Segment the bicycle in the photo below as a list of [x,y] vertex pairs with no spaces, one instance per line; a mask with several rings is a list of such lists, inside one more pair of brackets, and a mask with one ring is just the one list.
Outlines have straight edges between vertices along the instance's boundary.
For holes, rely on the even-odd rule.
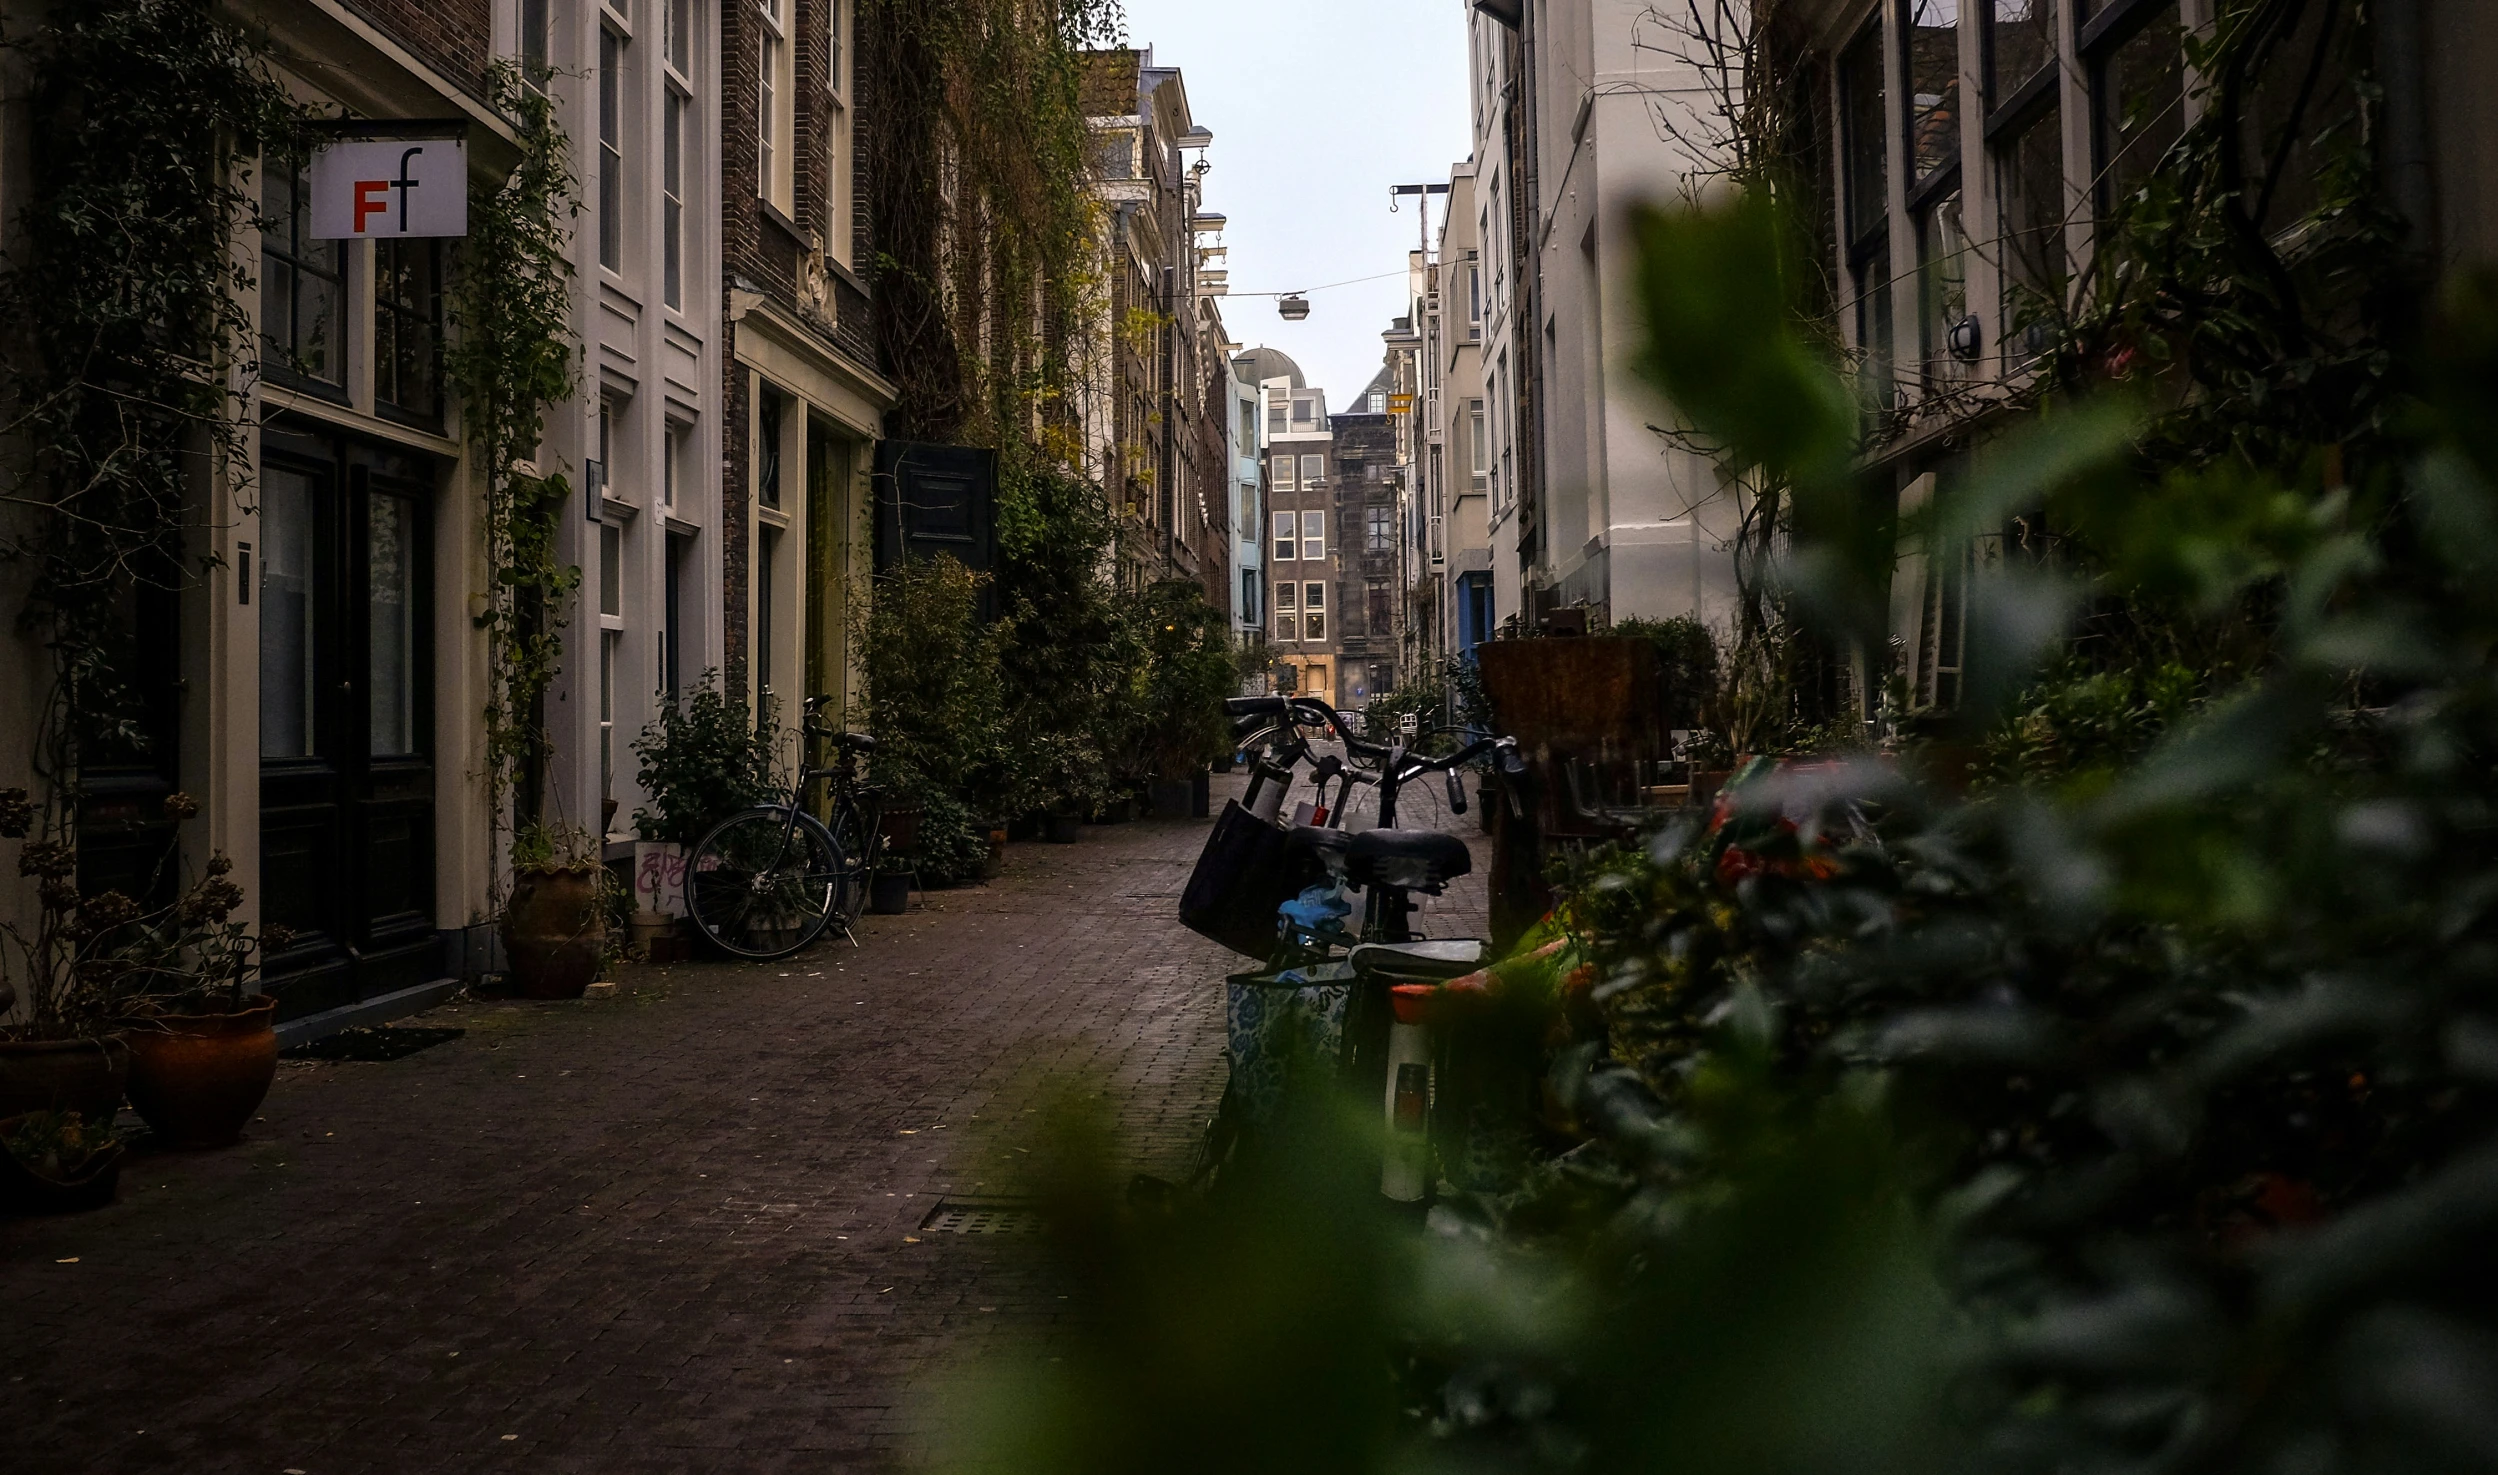
[[[1467,810],[1456,770],[1488,756],[1508,804],[1524,768],[1514,738],[1488,736],[1439,759],[1419,757],[1399,742],[1372,743],[1355,736],[1344,716],[1315,698],[1238,698],[1226,705],[1255,761],[1241,821],[1274,825],[1297,764],[1310,763],[1315,783],[1310,823],[1278,827],[1303,879],[1317,873],[1364,894],[1358,930],[1312,925],[1308,914],[1269,931],[1261,981],[1233,980],[1253,992],[1344,989],[1334,1028],[1337,1078],[1358,1096],[1381,1101],[1386,1118],[1381,1187],[1383,1198],[1412,1206],[1427,1196],[1437,1042],[1428,1023],[1437,986],[1486,966],[1488,945],[1480,939],[1422,939],[1414,936],[1412,892],[1438,894],[1473,867],[1465,842],[1439,831],[1397,828],[1398,792],[1436,772],[1446,776],[1451,811]],[[1218,1175],[1250,1129],[1255,1113],[1245,1105],[1237,1073],[1207,1130],[1198,1176]],[[1351,834],[1341,828],[1354,784],[1377,788],[1377,827]],[[1332,730],[1348,758],[1314,757],[1302,726]],[[1250,937],[1236,923],[1211,929],[1192,922],[1202,932],[1252,957]]]
[[[808,697],[800,730],[805,745],[787,802],[755,806],[721,820],[691,849],[687,874],[687,907],[706,939],[734,956],[763,962],[789,956],[812,944],[837,922],[856,945],[854,925],[863,906],[879,848],[879,833],[857,780],[857,758],[875,749],[873,737],[822,727],[815,716],[831,697]],[[831,781],[830,826],[807,811],[804,798],[817,781]],[[809,767],[805,761],[819,740],[833,743],[838,756],[832,767]]]

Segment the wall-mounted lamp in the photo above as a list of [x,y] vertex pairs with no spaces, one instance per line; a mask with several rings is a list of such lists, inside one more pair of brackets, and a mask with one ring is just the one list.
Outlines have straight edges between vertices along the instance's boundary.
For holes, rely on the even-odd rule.
[[1947,331],[1946,343],[1948,350],[1954,358],[1966,363],[1974,363],[1979,359],[1982,349],[1982,326],[1976,314],[1969,314],[1952,324]]

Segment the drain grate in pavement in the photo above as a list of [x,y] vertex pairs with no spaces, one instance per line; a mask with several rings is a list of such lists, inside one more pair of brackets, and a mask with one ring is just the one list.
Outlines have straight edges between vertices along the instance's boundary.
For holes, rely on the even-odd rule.
[[977,1235],[1021,1234],[1037,1233],[1044,1227],[1037,1207],[1029,1200],[995,1198],[943,1200],[921,1221],[920,1229],[925,1233]]
[[464,1035],[464,1029],[453,1028],[377,1026],[346,1029],[284,1051],[285,1058],[303,1060],[378,1062],[397,1060]]

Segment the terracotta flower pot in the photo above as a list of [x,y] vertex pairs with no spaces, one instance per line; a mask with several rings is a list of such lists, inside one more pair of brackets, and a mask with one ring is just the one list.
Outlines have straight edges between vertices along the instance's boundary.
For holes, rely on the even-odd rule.
[[127,1035],[133,1059],[128,1089],[131,1104],[164,1146],[190,1149],[220,1147],[235,1142],[266,1096],[274,1078],[278,1049],[274,1028],[275,997],[264,996],[234,1013],[158,1017],[132,1022]]
[[605,948],[605,925],[599,902],[599,875],[592,871],[525,872],[517,875],[501,926],[514,984],[522,996],[538,999],[578,999],[595,980]]
[[[0,1150],[0,1212],[43,1214],[87,1210],[109,1203],[115,1195],[124,1149],[118,1142],[92,1154],[65,1178],[49,1177],[20,1162],[6,1150]],[[17,1120],[0,1114],[0,1136],[20,1125]]]
[[130,1074],[132,1053],[119,1033],[106,1036],[62,1041],[0,1041],[0,1119],[35,1111],[75,1110],[88,1122],[108,1122],[121,1104]]

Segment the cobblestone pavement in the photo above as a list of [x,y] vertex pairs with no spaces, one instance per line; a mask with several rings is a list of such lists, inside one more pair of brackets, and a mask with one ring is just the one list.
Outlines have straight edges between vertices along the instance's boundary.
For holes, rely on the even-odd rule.
[[[1175,904],[1208,822],[1151,821],[1086,830],[1076,846],[1017,845],[999,882],[934,895],[907,916],[866,919],[863,948],[823,946],[784,964],[626,968],[617,996],[571,1004],[460,1002],[403,1023],[464,1028],[465,1036],[390,1063],[289,1063],[245,1143],[218,1153],[134,1155],[116,1205],[81,1217],[0,1222],[0,1437],[12,1472],[247,1471],[271,1475],[496,1468],[587,1472],[877,1470],[904,1461],[946,1406],[911,1396],[944,1369],[1075,1312],[1013,1238],[920,1232],[941,1198],[1011,1191],[1028,1119],[1053,1079],[1079,1079],[1108,1096],[1139,1170],[1180,1177],[1222,1085],[1220,977],[1234,957],[1178,927]],[[1469,932],[1483,907],[1479,874],[1434,908],[1439,933]],[[1437,788],[1406,820],[1437,814]]]

